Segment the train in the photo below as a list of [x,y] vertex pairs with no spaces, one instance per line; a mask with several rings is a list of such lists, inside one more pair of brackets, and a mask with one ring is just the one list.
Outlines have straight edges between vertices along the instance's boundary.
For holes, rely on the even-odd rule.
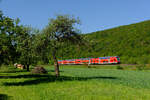
[[90,65],[94,64],[92,65],[97,64],[120,64],[120,57],[116,56],[107,56],[109,57],[104,57],[90,58],[86,58],[74,59],[62,60],[58,60],[58,64],[61,65],[79,65],[86,64]]

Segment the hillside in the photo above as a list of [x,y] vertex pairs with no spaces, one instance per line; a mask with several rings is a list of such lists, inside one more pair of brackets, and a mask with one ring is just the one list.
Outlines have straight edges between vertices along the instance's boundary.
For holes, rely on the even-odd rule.
[[62,56],[61,54],[61,59],[73,58],[88,57],[92,57],[111,56],[120,56],[121,58],[121,62],[124,63],[141,64],[146,63],[150,63],[150,20],[146,21],[134,24],[117,27],[115,28],[102,31],[99,31],[84,35],[84,36],[86,39],[86,40],[90,41],[90,46],[85,48],[86,47],[78,49],[77,47],[71,47],[67,46],[64,51],[65,51]]

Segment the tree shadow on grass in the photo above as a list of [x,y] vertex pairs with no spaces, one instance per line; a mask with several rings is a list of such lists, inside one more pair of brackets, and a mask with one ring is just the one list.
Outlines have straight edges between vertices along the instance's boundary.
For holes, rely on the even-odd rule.
[[8,96],[4,94],[0,94],[0,100],[11,100],[9,99],[13,97],[9,96]]
[[[50,72],[55,72],[55,70],[47,70]],[[61,72],[65,72],[63,71],[58,71]]]
[[[21,70],[17,69],[11,69],[13,70],[4,71],[0,71],[0,73],[14,73],[25,72],[29,72],[25,69],[23,70],[19,69]],[[48,70],[48,72],[55,72],[55,70]],[[34,68],[30,69],[32,68],[29,69],[32,70]],[[65,71],[61,71],[59,72],[63,72]]]
[[25,70],[12,70],[8,71],[4,71],[0,72],[1,73],[15,73],[24,72],[28,72]]
[[38,74],[30,74],[26,75],[22,75],[10,76],[0,76],[0,79],[4,79],[13,78],[38,78],[45,77],[49,77],[51,75],[45,74],[46,75],[42,74],[44,75],[40,74],[42,75]]
[[17,77],[28,78],[28,77],[32,78],[30,77],[34,78],[33,77],[37,79],[32,79],[21,82],[7,82],[3,83],[3,85],[8,86],[19,86],[30,85],[34,85],[42,83],[46,83],[58,81],[58,82],[67,81],[76,81],[74,80],[79,81],[86,81],[92,79],[110,79],[108,80],[118,79],[115,77],[107,77],[99,76],[95,77],[97,76],[93,77],[77,77],[63,76],[58,77],[50,75],[32,75],[34,76],[30,75],[29,76],[27,75],[22,76],[24,75],[19,76]]

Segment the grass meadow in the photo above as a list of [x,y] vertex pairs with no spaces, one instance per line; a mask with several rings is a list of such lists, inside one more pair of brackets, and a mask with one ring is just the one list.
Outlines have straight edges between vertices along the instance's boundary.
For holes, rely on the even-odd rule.
[[1,67],[0,70],[0,100],[149,100],[150,98],[150,71],[148,70],[140,70],[142,71],[137,70],[133,71],[134,70],[119,70],[114,68],[117,66],[112,66],[112,69],[108,67],[108,68],[105,69],[105,67],[100,68],[94,67],[96,68],[88,68],[84,66],[61,66],[60,68],[60,72],[61,76],[58,78],[55,77],[54,68],[51,66],[43,66],[48,70],[48,74],[42,75],[33,75],[29,72],[23,71],[25,70],[14,69],[14,68],[10,66],[11,67]]

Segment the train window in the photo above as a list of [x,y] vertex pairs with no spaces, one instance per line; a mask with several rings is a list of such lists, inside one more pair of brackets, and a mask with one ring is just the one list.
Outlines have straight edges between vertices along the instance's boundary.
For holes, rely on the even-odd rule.
[[120,61],[120,59],[121,58],[117,57],[117,60]]

